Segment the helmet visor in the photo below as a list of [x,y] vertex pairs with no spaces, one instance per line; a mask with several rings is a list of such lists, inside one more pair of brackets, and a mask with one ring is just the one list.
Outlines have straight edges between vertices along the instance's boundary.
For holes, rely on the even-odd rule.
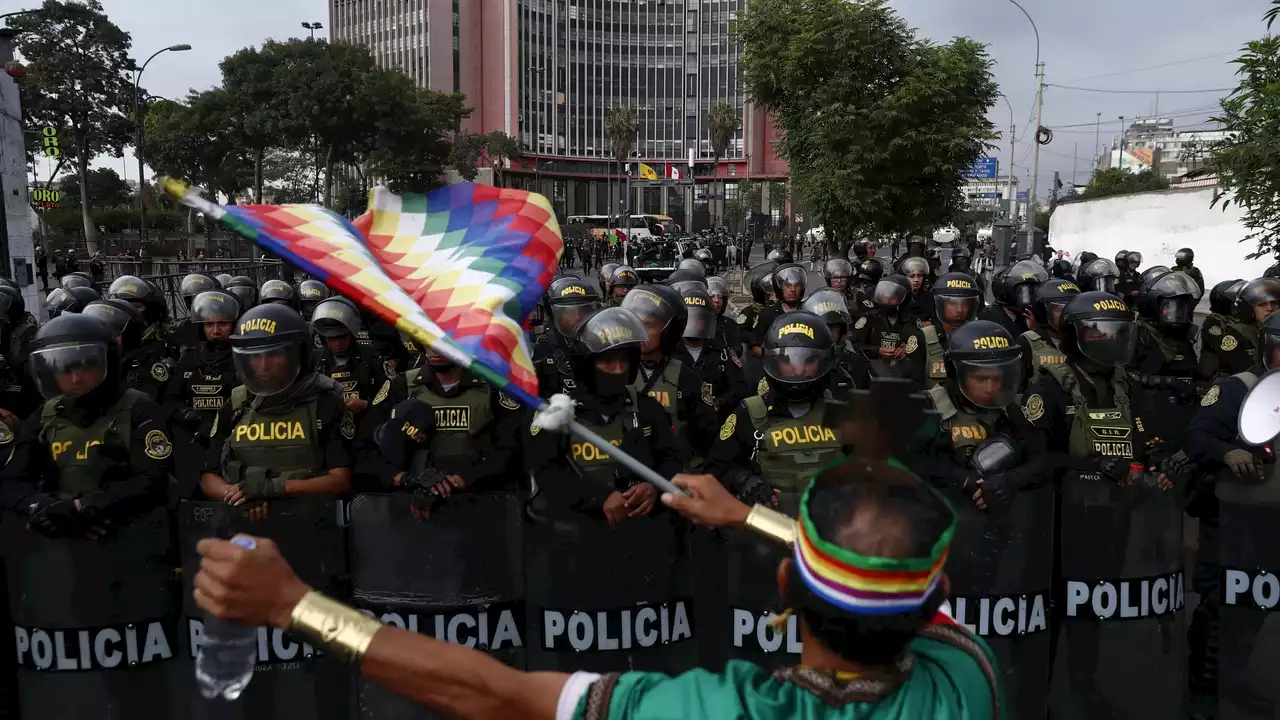
[[1267,370],[1271,370],[1280,367],[1280,332],[1267,328],[1263,328],[1259,335],[1259,343],[1261,346],[1261,360],[1264,366]]
[[1159,302],[1158,321],[1166,325],[1186,325],[1192,323],[1195,299],[1185,295],[1171,298],[1161,298]]
[[1116,276],[1106,275],[1100,277],[1088,278],[1085,282],[1085,291],[1101,291],[1114,294],[1116,286]]
[[587,302],[581,302],[570,304],[552,304],[551,311],[554,325],[559,333],[566,338],[572,338],[583,321],[593,312],[601,308],[601,303],[595,300]]
[[762,364],[765,374],[773,381],[784,384],[800,384],[823,377],[830,371],[833,361],[833,352],[829,349],[823,349],[804,347],[782,347],[780,348],[766,348],[763,352]]
[[264,346],[246,348],[233,346],[233,365],[237,375],[250,393],[266,396],[277,394],[290,386],[296,379],[300,371],[302,349],[292,340]]
[[715,336],[716,315],[709,307],[697,307],[687,306],[688,312],[688,317],[683,337],[690,338],[710,339]]
[[1079,351],[1088,359],[1102,366],[1126,365],[1132,357],[1136,346],[1137,336],[1134,323],[1129,320],[1112,318],[1084,319],[1074,321]]
[[796,266],[781,269],[775,272],[774,279],[778,287],[793,286],[799,286],[802,293],[807,281],[807,273],[803,268]]
[[881,280],[876,286],[872,299],[874,304],[884,309],[895,308],[900,305],[908,293],[907,289],[900,284],[895,282]]
[[226,288],[226,291],[233,295],[239,303],[241,308],[246,309],[253,307],[256,303],[256,289],[251,287],[238,285]]
[[47,399],[62,397],[72,398],[82,396],[97,388],[106,378],[108,370],[107,354],[108,350],[105,344],[97,342],[57,345],[33,351],[28,359],[30,373],[41,395]]
[[1202,292],[1197,284],[1186,274],[1170,272],[1162,276],[1152,284],[1152,291],[1162,296],[1184,295],[1193,298],[1194,302],[1198,302],[1202,296]]
[[977,317],[980,298],[976,297],[948,297],[935,295],[934,300],[938,319],[945,325],[953,327],[961,325]]
[[1024,283],[1015,286],[1013,294],[1014,298],[1014,304],[1018,307],[1029,307],[1033,305],[1036,298],[1038,285],[1034,284]]
[[1019,355],[1009,358],[988,361],[974,360],[954,360],[960,392],[977,407],[987,409],[998,409],[1006,407],[1015,401],[1016,397],[1022,386],[1023,364]]
[[192,303],[191,318],[193,322],[233,322],[239,317],[239,306],[236,299],[221,292],[208,292],[197,295]]

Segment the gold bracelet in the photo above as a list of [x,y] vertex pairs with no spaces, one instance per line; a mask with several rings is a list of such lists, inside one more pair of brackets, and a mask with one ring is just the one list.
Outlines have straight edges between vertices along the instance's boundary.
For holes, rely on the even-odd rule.
[[329,598],[312,589],[300,600],[291,613],[289,630],[304,635],[331,651],[353,662],[358,662],[370,645],[375,635],[383,627],[380,622],[356,610]]
[[764,506],[757,504],[752,507],[745,521],[745,526],[749,529],[772,540],[778,541],[790,547],[794,545],[796,534],[795,522],[791,517]]

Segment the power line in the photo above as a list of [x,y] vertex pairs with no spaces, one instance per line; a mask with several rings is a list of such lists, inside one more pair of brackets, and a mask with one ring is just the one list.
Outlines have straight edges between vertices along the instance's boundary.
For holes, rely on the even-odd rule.
[[1222,88],[1187,90],[1123,90],[1088,88],[1051,84],[1046,84],[1046,87],[1085,92],[1120,94],[1196,94],[1218,92],[1232,92],[1236,88]]
[[[1188,108],[1172,111],[1169,113],[1163,113],[1157,116],[1152,116],[1161,119],[1170,119],[1198,115],[1221,108],[1219,104],[1213,104]],[[1066,124],[1057,124],[1049,126],[1056,132],[1061,129],[1094,127],[1099,121],[1094,121]]]
[[1233,55],[1238,51],[1228,51],[1210,55],[1169,62],[1155,65],[1113,72],[1092,76],[1070,79],[1069,82],[1090,80],[1118,76],[1186,64],[1212,59],[1229,55]]

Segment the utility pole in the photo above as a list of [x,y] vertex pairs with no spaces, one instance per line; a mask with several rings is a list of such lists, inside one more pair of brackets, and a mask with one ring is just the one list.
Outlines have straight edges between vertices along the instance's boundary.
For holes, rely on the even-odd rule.
[[1016,218],[1015,207],[1016,209],[1016,196],[1014,190],[1014,166],[1013,168],[1016,137],[1016,123],[1010,126],[1010,161],[1009,166],[1006,170],[1007,174],[1007,182],[1008,216],[1011,220]]
[[1033,144],[1033,164],[1031,173],[1028,211],[1024,226],[1028,231],[1034,228],[1037,205],[1038,175],[1040,152],[1039,132],[1042,125],[1042,118],[1044,83],[1044,62],[1037,62],[1037,86],[1035,124],[1032,140]]
[[[1101,112],[1097,112],[1097,117],[1095,135],[1095,148],[1101,153],[1100,136],[1100,126]],[[1094,170],[1100,169],[1100,162],[1095,162]],[[1098,159],[1100,160],[1100,155]]]
[[1078,155],[1078,141],[1074,144],[1073,155],[1073,171],[1072,175],[1073,189],[1078,184],[1077,177]]
[[1117,143],[1117,169],[1123,169],[1124,157],[1123,158],[1124,146],[1124,137],[1125,133],[1124,126],[1124,122],[1125,116],[1119,116],[1120,126],[1120,134]]

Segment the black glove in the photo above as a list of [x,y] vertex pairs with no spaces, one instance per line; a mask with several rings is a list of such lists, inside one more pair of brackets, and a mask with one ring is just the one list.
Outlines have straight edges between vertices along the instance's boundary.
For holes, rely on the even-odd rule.
[[243,466],[243,479],[239,482],[245,501],[261,500],[285,496],[285,478],[281,476],[275,476],[271,470],[258,466]]
[[179,408],[174,411],[172,418],[174,423],[193,434],[198,434],[205,421],[203,415],[192,409],[188,408]]
[[426,468],[413,473],[406,474],[402,481],[402,487],[412,492],[429,491],[441,483],[447,482],[447,475],[436,468]]
[[1129,475],[1131,471],[1131,461],[1123,458],[1105,458],[1100,460],[1098,468],[1099,473],[1112,482],[1119,483],[1125,480]]
[[1011,505],[1016,489],[1014,478],[1006,473],[997,473],[982,479],[981,486],[984,500],[989,510],[1005,510]]
[[82,535],[82,524],[80,514],[76,507],[74,499],[61,499],[49,493],[32,498],[28,519],[31,526],[48,537],[78,536]]
[[757,475],[747,475],[738,482],[735,494],[744,504],[771,506],[773,501],[774,493],[773,488]]

